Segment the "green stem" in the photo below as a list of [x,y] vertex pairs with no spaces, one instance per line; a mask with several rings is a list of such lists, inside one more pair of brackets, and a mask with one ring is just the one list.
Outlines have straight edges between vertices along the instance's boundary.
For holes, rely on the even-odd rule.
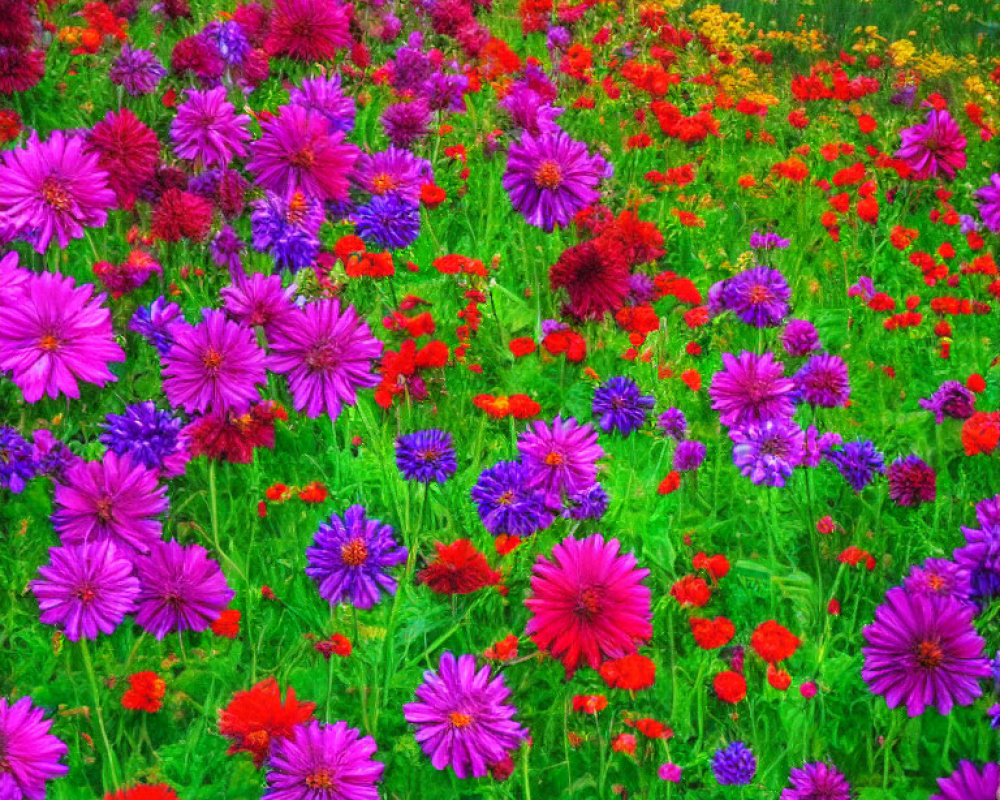
[[89,650],[87,638],[80,638],[80,648],[85,669],[92,692],[99,730],[105,753],[105,759],[111,775],[112,789],[117,792],[121,785],[119,779],[116,759],[112,750],[104,721],[100,700],[98,685]]

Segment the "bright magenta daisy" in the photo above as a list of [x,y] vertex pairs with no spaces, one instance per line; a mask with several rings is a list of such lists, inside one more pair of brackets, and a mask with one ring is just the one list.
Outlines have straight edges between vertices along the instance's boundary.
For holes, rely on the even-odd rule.
[[342,5],[332,0],[277,0],[270,26],[270,34],[266,42],[266,49],[271,55],[282,56],[305,62],[328,61],[334,59],[338,51],[351,45],[350,23],[354,7],[349,4]]
[[601,534],[595,534],[583,540],[568,537],[553,548],[551,560],[540,555],[533,569],[531,582],[532,594],[524,603],[532,613],[526,630],[538,647],[561,661],[569,676],[583,663],[595,669],[605,660],[619,658],[633,653],[652,636],[650,590],[640,582],[650,573],[647,569],[637,568],[637,561],[631,553],[621,555],[618,539],[605,540]]

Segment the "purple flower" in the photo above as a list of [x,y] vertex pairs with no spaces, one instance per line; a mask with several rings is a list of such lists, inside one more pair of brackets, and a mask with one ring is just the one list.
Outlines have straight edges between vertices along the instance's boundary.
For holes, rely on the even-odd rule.
[[709,390],[712,408],[720,412],[720,420],[723,425],[730,426],[759,422],[779,417],[790,417],[794,410],[791,398],[794,387],[794,380],[784,377],[784,365],[774,360],[773,354],[769,352],[759,356],[744,350],[739,357],[726,353],[722,355],[724,369],[714,375]]
[[930,797],[929,800],[995,800],[1000,790],[1000,763],[988,763],[979,768],[964,759],[952,775],[938,780],[940,792]]
[[94,296],[93,284],[76,285],[73,278],[50,272],[30,276],[17,303],[0,306],[0,371],[11,370],[13,383],[20,388],[26,402],[35,403],[45,395],[54,399],[63,393],[70,398],[80,398],[79,382],[91,383],[101,387],[118,379],[108,368],[109,363],[125,361],[125,353],[114,340],[110,310],[103,306],[104,294]]
[[916,85],[907,85],[898,90],[891,96],[890,101],[893,105],[900,105],[908,108],[912,107],[916,97],[917,89]]
[[329,132],[349,133],[354,128],[356,111],[353,98],[343,92],[341,85],[341,76],[337,74],[329,76],[318,76],[304,79],[300,87],[290,90],[290,103],[318,113],[326,118]]
[[201,34],[205,38],[214,43],[219,53],[227,64],[231,66],[240,66],[251,51],[251,46],[241,25],[236,20],[214,20],[206,25]]
[[379,196],[396,196],[413,206],[419,205],[422,185],[433,183],[433,172],[430,162],[413,154],[407,150],[391,147],[386,150],[369,155],[365,153],[359,157],[355,165],[353,181],[362,191]]
[[435,768],[441,771],[450,765],[458,778],[485,777],[490,766],[500,762],[519,747],[529,732],[512,719],[518,710],[506,702],[510,695],[502,673],[494,676],[488,663],[476,671],[475,656],[467,654],[457,657],[446,651],[441,657],[437,671],[425,671],[423,684],[416,689],[416,701],[403,705],[404,718],[416,728],[416,740]]
[[380,378],[371,372],[374,361],[382,354],[382,343],[373,336],[367,324],[350,304],[343,311],[337,299],[323,299],[306,305],[271,333],[271,355],[269,366],[274,372],[286,374],[295,409],[313,419],[324,412],[335,421],[344,405],[353,406],[357,400],[356,390],[376,386]]
[[274,259],[277,267],[295,271],[312,265],[320,249],[319,233],[324,221],[324,211],[322,202],[296,191],[286,198],[267,191],[264,197],[252,203],[251,224],[253,246],[257,251],[269,253]]
[[495,536],[503,534],[524,538],[551,524],[552,516],[545,506],[543,498],[537,490],[528,488],[528,470],[518,461],[501,461],[483,471],[471,491],[471,498],[476,505],[479,516],[486,530]]
[[683,412],[676,408],[669,408],[658,417],[658,423],[663,433],[667,436],[679,441],[684,438],[687,428],[687,421]]
[[345,602],[361,609],[370,609],[380,601],[382,593],[395,594],[398,584],[388,573],[388,568],[405,563],[409,551],[395,540],[392,527],[376,519],[368,518],[362,505],[353,505],[346,510],[343,517],[332,515],[328,523],[321,523],[315,535],[314,544],[306,549],[307,566],[305,572],[316,584],[320,596],[332,605]]
[[156,299],[147,307],[140,306],[133,315],[129,323],[129,329],[140,334],[163,355],[168,352],[174,341],[173,326],[178,323],[183,323],[180,307],[175,303],[169,302],[162,296]]
[[298,310],[294,302],[295,288],[294,284],[284,289],[280,275],[266,275],[262,273],[254,273],[248,276],[238,276],[230,286],[222,288],[220,292],[227,315],[242,326],[251,327],[261,326],[269,336],[289,322],[294,321]]
[[177,452],[182,421],[168,411],[157,408],[152,400],[128,406],[123,414],[108,414],[106,423],[102,426],[105,430],[98,439],[119,456],[130,455],[133,460],[149,469],[158,469],[163,467],[167,460]]
[[213,261],[216,265],[227,268],[231,274],[240,274],[243,270],[241,255],[245,245],[230,225],[224,225],[213,238],[210,246],[210,250]]
[[805,430],[804,449],[804,454],[800,465],[809,468],[814,468],[819,465],[827,454],[833,447],[842,444],[842,436],[834,432],[820,432],[815,426],[811,425]]
[[0,183],[5,189],[0,195],[0,216],[8,217],[18,235],[29,240],[37,252],[44,253],[53,236],[61,248],[65,248],[71,239],[83,238],[86,227],[103,227],[107,220],[107,210],[116,205],[116,197],[108,184],[108,174],[98,166],[98,155],[84,151],[85,138],[56,131],[43,143],[33,131],[24,147],[3,152],[0,167]]
[[526,85],[521,84],[511,89],[503,99],[498,103],[498,107],[508,113],[515,128],[520,132],[525,132],[536,137],[543,134],[552,134],[561,130],[555,120],[564,112],[564,109],[552,106],[541,97],[541,95]]
[[1000,594],[1000,519],[996,513],[1000,495],[981,501],[976,508],[977,518],[982,528],[961,527],[967,543],[954,551],[953,556],[958,565],[969,573],[970,598],[984,604]]
[[989,178],[989,182],[974,193],[975,198],[980,201],[977,205],[980,216],[986,228],[994,233],[1000,233],[1000,173],[992,173]]
[[205,309],[202,323],[193,326],[179,323],[170,329],[175,341],[163,358],[163,389],[171,406],[182,407],[187,413],[231,410],[242,412],[259,398],[258,385],[266,384],[265,354],[255,341],[252,330],[227,319],[223,311]]
[[157,517],[167,510],[166,486],[158,486],[158,473],[134,461],[130,456],[107,452],[101,461],[80,461],[68,470],[64,481],[55,484],[53,524],[64,545],[70,545],[111,540],[123,555],[148,552],[161,535],[162,526]]
[[188,89],[186,100],[178,106],[176,115],[171,125],[171,137],[178,157],[200,162],[206,166],[226,166],[234,157],[243,158],[247,152],[244,142],[251,138],[248,128],[250,118],[243,114],[236,115],[234,106],[227,100],[225,87],[219,86],[203,91]]
[[706,455],[707,449],[704,443],[696,440],[686,440],[678,443],[673,456],[673,468],[680,472],[696,470],[700,467]]
[[205,630],[218,618],[234,595],[217,563],[210,558],[206,549],[196,544],[183,546],[174,539],[164,542],[159,540],[152,548],[149,555],[136,560],[135,564],[140,583],[135,620],[138,625],[161,641],[168,633],[186,631],[199,632]]
[[920,565],[913,565],[903,585],[906,591],[913,595],[936,596],[947,596],[962,601],[968,600],[971,593],[970,576],[968,570],[953,561],[935,558],[928,558]]
[[418,97],[416,100],[391,104],[387,106],[380,119],[383,129],[393,146],[405,148],[426,136],[430,129],[432,113],[426,100]]
[[638,385],[630,378],[617,376],[609,379],[595,390],[592,406],[592,413],[599,418],[599,427],[606,432],[616,431],[625,437],[642,427],[650,410],[655,406],[655,398],[651,395],[642,395]]
[[807,320],[793,319],[787,322],[781,336],[782,346],[789,355],[795,357],[804,356],[819,348],[820,344],[818,334],[814,325]]
[[751,234],[750,241],[750,248],[755,249],[769,250],[772,249],[784,249],[790,247],[790,240],[782,238],[777,234],[773,232],[760,233],[755,231]]
[[49,733],[52,723],[51,719],[44,719],[44,710],[33,706],[31,697],[25,696],[13,702],[0,696],[0,750],[3,754],[0,772],[0,796],[5,800],[46,800],[46,782],[65,775],[69,768],[58,761],[67,754],[68,748],[60,739]]
[[83,461],[62,442],[55,438],[51,431],[47,429],[36,429],[33,434],[32,439],[33,458],[38,475],[49,477],[58,482],[65,482],[69,469]]
[[34,457],[33,447],[21,435],[15,428],[8,426],[0,426],[0,488],[6,488],[16,495],[22,492],[28,481],[35,476],[37,467]]
[[751,750],[742,742],[736,741],[723,748],[718,749],[712,757],[712,769],[717,781],[721,785],[748,785],[756,775],[757,765],[756,759]]
[[629,287],[628,302],[634,305],[641,305],[651,303],[657,296],[657,291],[654,282],[648,275],[641,273],[634,273],[629,276],[628,283]]
[[973,609],[951,597],[912,595],[899,586],[886,593],[885,602],[876,609],[874,622],[862,630],[868,645],[863,648],[864,662],[862,676],[872,693],[885,697],[890,709],[905,704],[909,716],[919,716],[930,705],[936,706],[941,714],[948,715],[954,705],[968,705],[982,693],[978,680],[990,674],[989,663],[983,655],[984,641],[976,632],[972,624]]
[[741,273],[726,281],[722,296],[722,302],[725,308],[731,311],[744,323],[758,328],[779,326],[789,311],[788,300],[790,296],[790,289],[783,275],[777,270],[764,267],[757,267]]
[[588,155],[586,144],[572,139],[564,131],[541,132],[537,137],[526,131],[519,141],[511,145],[508,151],[507,167],[502,183],[509,196],[514,209],[522,215],[527,223],[550,233],[556,226],[568,225],[576,213],[599,199],[600,194],[596,187],[604,177],[609,177],[610,166],[601,155]]
[[891,464],[888,470],[889,496],[897,505],[905,507],[915,507],[926,502],[933,502],[936,496],[936,474],[932,468],[914,454],[898,459]]
[[748,477],[753,484],[777,487],[783,487],[795,468],[804,458],[804,434],[792,420],[778,417],[761,423],[752,423],[743,428],[734,428],[728,433],[733,442],[733,462],[744,477]]
[[562,493],[573,494],[589,489],[596,481],[597,472],[596,461],[604,455],[604,450],[597,444],[598,434],[589,424],[580,425],[573,417],[565,420],[557,416],[550,425],[540,420],[531,423],[518,440],[518,449],[529,476],[528,487],[543,491],[546,504],[551,508],[560,508],[562,503]]
[[868,303],[876,293],[875,287],[871,278],[867,276],[861,276],[856,283],[851,286],[848,291],[848,297],[860,297],[864,303]]
[[821,762],[806,763],[800,768],[793,768],[790,773],[791,788],[787,788],[782,791],[779,800],[851,800],[851,788],[845,776],[834,765]]
[[824,353],[811,356],[794,377],[796,387],[802,398],[809,405],[826,408],[843,407],[850,397],[850,387],[847,366],[841,357]]
[[453,442],[451,434],[437,429],[430,429],[399,436],[395,444],[395,456],[397,466],[405,479],[426,483],[434,482],[443,483],[457,471],[457,465]]
[[357,729],[348,727],[346,722],[338,721],[332,724],[313,721],[293,727],[292,736],[276,738],[272,746],[266,778],[267,788],[262,800],[380,800],[377,785],[385,766],[371,758],[378,748],[372,736],[361,736]]
[[350,217],[356,226],[356,232],[368,245],[391,250],[404,248],[416,241],[420,233],[420,210],[418,205],[407,201],[396,195],[375,195],[364,205],[357,208]]
[[930,398],[921,399],[918,401],[921,408],[933,411],[935,414],[936,424],[942,424],[944,417],[961,420],[969,419],[975,412],[975,396],[969,389],[959,382],[954,380],[950,380],[942,383]]
[[959,127],[946,110],[930,110],[927,115],[926,122],[901,130],[902,146],[895,154],[896,158],[903,160],[916,174],[917,178],[936,177],[939,173],[948,179],[953,179],[958,171],[966,166],[966,140]]
[[124,43],[121,52],[112,62],[109,73],[111,83],[121,86],[132,96],[140,96],[152,93],[167,72],[152,52],[132,47],[129,43]]
[[606,513],[609,503],[609,497],[606,491],[600,483],[596,483],[585,491],[569,494],[566,498],[566,507],[561,514],[563,518],[580,520],[589,519],[599,519]]
[[884,456],[876,450],[874,443],[868,440],[859,440],[840,445],[839,449],[830,449],[823,455],[827,460],[835,465],[845,479],[857,493],[861,491],[872,481],[876,473],[885,473]]
[[669,762],[667,762],[660,765],[657,772],[658,777],[662,780],[674,783],[679,783],[682,776],[682,769],[679,765]]
[[43,624],[59,625],[69,640],[96,639],[99,633],[112,634],[127,614],[132,611],[139,591],[139,580],[132,575],[132,561],[118,552],[111,541],[105,540],[76,546],[56,547],[49,549],[50,563],[39,568],[39,578],[30,582],[30,587],[39,602],[40,620]]

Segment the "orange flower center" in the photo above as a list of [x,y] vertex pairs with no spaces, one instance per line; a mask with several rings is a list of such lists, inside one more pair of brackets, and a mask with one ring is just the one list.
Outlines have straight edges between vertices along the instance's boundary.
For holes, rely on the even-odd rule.
[[67,211],[70,207],[72,203],[70,195],[59,181],[52,177],[48,177],[43,182],[41,186],[41,193],[47,205],[53,209],[59,211]]
[[202,354],[202,361],[206,371],[213,375],[217,373],[221,366],[223,361],[222,354],[215,349],[209,348]]
[[77,591],[76,596],[82,603],[87,604],[91,603],[96,599],[97,595],[96,591],[91,586],[83,586]]
[[545,160],[536,169],[533,177],[536,185],[539,189],[546,189],[553,190],[557,188],[561,185],[563,179],[562,172],[558,164],[551,160]]
[[507,490],[498,497],[497,500],[498,504],[503,505],[509,505],[513,502],[515,495],[514,490]]
[[754,304],[759,304],[767,302],[771,299],[771,292],[769,288],[762,284],[756,284],[751,287],[749,294],[750,301]]
[[396,186],[396,180],[386,173],[380,173],[373,178],[371,182],[371,190],[373,194],[379,195],[383,195],[393,190]]
[[472,718],[470,715],[458,712],[451,712],[449,715],[449,720],[454,727],[459,728],[465,728],[472,724]]
[[303,222],[307,208],[307,201],[305,196],[300,192],[295,192],[289,200],[288,209],[286,216],[287,223],[296,224]]
[[552,466],[559,466],[563,464],[564,458],[562,454],[554,450],[547,454],[544,460],[547,465]]
[[60,341],[55,335],[49,334],[42,337],[39,342],[39,345],[41,349],[47,352],[52,352],[58,349],[62,343]]
[[927,669],[933,669],[938,667],[944,662],[944,654],[938,641],[925,641],[918,643],[916,654],[916,658],[919,665]]
[[354,538],[341,547],[341,558],[344,564],[351,566],[359,566],[365,563],[368,557],[368,551],[366,543],[360,538]]
[[305,782],[307,787],[311,789],[324,789],[328,790],[334,787],[333,777],[329,770],[321,768],[310,773],[306,776]]
[[310,168],[314,166],[315,162],[315,155],[311,148],[307,147],[303,147],[290,156],[290,163],[294,166],[300,168]]
[[113,514],[113,510],[111,498],[106,495],[97,501],[96,506],[96,515],[103,523],[107,523],[111,521]]

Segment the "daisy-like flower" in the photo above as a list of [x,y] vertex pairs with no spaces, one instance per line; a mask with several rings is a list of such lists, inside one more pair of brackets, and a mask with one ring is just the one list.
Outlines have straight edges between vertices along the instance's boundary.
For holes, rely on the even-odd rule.
[[971,590],[969,570],[951,560],[932,558],[928,558],[921,565],[913,565],[903,585],[906,591],[912,594],[950,596],[962,601],[969,600]]
[[135,461],[128,455],[119,455],[109,450],[100,461],[79,461],[67,471],[64,481],[55,484],[53,524],[64,545],[111,541],[122,554],[147,553],[161,535],[162,525],[157,517],[167,510],[166,486],[158,486],[158,474]]
[[261,327],[270,335],[290,320],[295,319],[297,311],[294,301],[296,288],[293,284],[284,289],[280,275],[266,275],[262,273],[254,273],[250,275],[239,275],[232,284],[221,289],[220,294],[223,300],[224,308],[229,317],[241,325],[248,327]]
[[926,122],[904,129],[900,133],[903,144],[894,156],[905,162],[920,178],[935,177],[940,174],[950,180],[954,178],[957,172],[966,166],[966,155],[965,150],[967,142],[959,127],[947,110],[930,110],[927,115]]
[[790,287],[780,271],[764,267],[756,267],[741,273],[726,281],[723,293],[723,303],[743,322],[757,328],[778,326],[782,323],[789,310],[788,300],[790,296]]
[[392,527],[367,516],[363,505],[353,505],[346,510],[342,518],[335,514],[330,517],[329,522],[321,524],[316,532],[313,545],[306,550],[307,566],[305,572],[316,584],[320,595],[332,605],[347,602],[360,609],[369,609],[379,602],[383,592],[393,595],[398,584],[388,573],[389,568],[407,561],[408,550],[396,541]]
[[401,249],[411,245],[420,235],[420,213],[418,205],[410,202],[397,195],[374,195],[367,204],[356,209],[350,217],[356,225],[356,234],[370,246],[382,249]]
[[599,418],[599,427],[606,432],[618,431],[624,438],[642,427],[655,403],[654,395],[643,395],[636,382],[629,378],[618,376],[609,379],[595,390],[591,411]]
[[405,479],[425,483],[437,482],[442,484],[457,471],[457,464],[453,441],[451,434],[437,429],[431,429],[407,434],[398,438],[395,445],[396,460],[397,466]]
[[165,463],[178,452],[182,421],[168,411],[157,409],[152,400],[128,406],[123,414],[109,414],[103,426],[105,432],[100,435],[100,441],[120,456],[127,454],[148,469],[158,469],[164,467]]
[[251,225],[253,247],[259,251],[268,252],[274,257],[276,266],[296,271],[309,266],[313,263],[321,247],[319,233],[324,221],[322,202],[296,191],[288,198],[266,191],[265,196],[252,204]]
[[540,490],[544,495],[546,504],[551,508],[559,508],[562,504],[562,493],[573,494],[587,490],[596,483],[597,473],[596,461],[604,455],[604,450],[597,443],[598,433],[588,424],[580,425],[573,417],[565,420],[557,416],[550,424],[540,420],[532,423],[518,439],[518,449],[528,474],[528,488]]
[[433,183],[434,179],[430,162],[416,156],[408,150],[391,147],[386,150],[369,155],[365,154],[360,156],[356,163],[353,176],[354,183],[363,191],[376,196],[394,195],[413,205],[419,204],[422,185]]
[[348,134],[353,128],[355,123],[356,110],[353,98],[341,89],[341,76],[337,74],[318,76],[304,79],[299,87],[293,88],[290,92],[290,103],[319,113],[326,117],[330,131],[341,131]]
[[790,782],[793,786],[783,790],[779,800],[851,800],[851,788],[845,776],[834,765],[821,762],[806,763],[800,768],[793,768],[790,773]]
[[495,536],[503,534],[521,537],[526,537],[551,524],[552,514],[546,509],[541,492],[528,488],[528,473],[524,465],[516,461],[501,461],[483,471],[471,491],[472,500],[476,503],[480,518],[485,528]]
[[938,779],[939,791],[928,800],[995,800],[1000,792],[1000,763],[989,763],[977,768],[973,763],[963,760],[950,776]]
[[105,540],[76,546],[58,547],[49,549],[50,563],[39,568],[39,578],[31,582],[30,587],[39,602],[41,623],[59,625],[69,640],[96,639],[99,633],[111,634],[134,607],[134,603],[139,591],[139,580],[132,575],[132,563],[117,551],[111,541]]
[[376,741],[370,736],[362,736],[357,729],[348,727],[347,722],[324,723],[313,721],[295,727],[289,737],[278,739],[273,746],[266,777],[267,789],[261,800],[380,800],[377,785],[385,766],[372,758],[377,749]]
[[284,702],[281,697],[281,690],[274,677],[269,677],[248,690],[236,692],[227,706],[219,710],[218,723],[219,733],[231,741],[228,754],[246,752],[252,755],[256,767],[260,769],[277,740],[289,738],[297,726],[309,720],[315,707],[315,703],[298,701],[293,688],[288,688]]
[[828,450],[824,454],[824,458],[835,465],[845,479],[856,492],[860,492],[873,480],[874,476],[885,472],[884,457],[875,447],[874,443],[868,440],[859,440],[843,444],[837,448]]
[[27,442],[15,428],[8,426],[0,426],[0,488],[8,488],[13,494],[20,494],[35,475],[38,469],[33,446]]
[[611,167],[600,154],[588,155],[586,143],[574,140],[562,130],[556,129],[535,136],[527,132],[509,148],[507,166],[502,182],[515,210],[521,214],[529,224],[550,232],[557,226],[567,226],[576,213],[601,198],[597,187],[602,179],[609,176]]
[[794,377],[796,387],[802,398],[809,405],[826,408],[842,407],[850,397],[850,387],[847,366],[842,357],[826,354],[812,355]]
[[968,388],[958,381],[950,380],[942,383],[930,398],[922,398],[917,402],[921,408],[934,412],[937,425],[941,424],[945,417],[961,420],[969,419],[975,412],[975,395]]
[[73,278],[49,272],[32,276],[23,283],[18,301],[10,304],[0,304],[0,370],[12,370],[12,380],[21,389],[26,402],[35,403],[45,395],[56,399],[61,393],[71,398],[80,398],[79,381],[102,386],[117,379],[108,368],[108,363],[125,361],[125,353],[114,340],[110,311],[102,305],[105,295],[94,296],[92,283],[76,286]]
[[67,746],[49,731],[52,724],[52,719],[44,719],[44,710],[34,706],[30,697],[25,696],[13,702],[0,696],[0,795],[5,800],[43,800],[46,796],[46,783],[67,774],[68,767],[58,762],[69,752]]
[[955,705],[968,705],[983,692],[978,681],[990,675],[990,666],[983,653],[985,643],[972,625],[973,608],[951,597],[941,596],[912,595],[899,586],[886,593],[885,602],[876,609],[874,622],[862,630],[868,645],[863,648],[864,660],[862,676],[872,693],[884,696],[890,709],[905,704],[909,716],[919,716],[929,706],[935,706],[941,714],[948,714]]
[[305,62],[320,62],[334,59],[338,51],[351,45],[350,23],[353,6],[325,0],[276,0],[270,23],[269,34],[265,46],[270,55],[282,56]]
[[652,632],[649,589],[641,582],[650,572],[636,567],[636,558],[631,553],[622,555],[617,538],[606,542],[599,533],[582,540],[568,537],[554,547],[551,560],[540,555],[532,570],[531,595],[524,603],[533,614],[525,629],[538,647],[561,661],[569,676],[583,663],[596,670],[603,660],[619,658],[631,654],[650,639]]
[[134,48],[127,41],[122,47],[121,54],[112,61],[109,73],[110,83],[123,87],[131,96],[139,96],[152,93],[167,72],[151,51]]
[[0,216],[6,216],[13,224],[18,235],[28,238],[38,253],[44,253],[51,239],[55,238],[61,248],[65,248],[71,239],[83,238],[86,227],[103,227],[107,219],[107,210],[116,204],[115,193],[108,187],[108,174],[99,167],[97,155],[84,152],[84,138],[79,136],[68,136],[61,131],[54,131],[47,141],[41,142],[33,132],[24,147],[3,153],[0,169],[0,184],[5,188],[0,194]]
[[744,350],[739,357],[726,353],[722,355],[723,369],[714,375],[709,390],[712,408],[720,412],[720,422],[728,427],[750,423],[759,423],[779,417],[790,418],[795,410],[791,400],[795,382],[784,375],[784,366],[775,360],[771,352],[758,355]]
[[242,411],[259,398],[258,386],[266,383],[266,356],[254,339],[252,330],[229,320],[222,310],[205,310],[203,321],[195,326],[179,323],[170,328],[174,342],[163,358],[163,389],[171,405],[183,408],[187,413],[229,410]]
[[244,114],[236,114],[234,106],[226,98],[226,87],[220,86],[204,90],[188,90],[186,100],[177,107],[177,112],[171,125],[171,136],[177,157],[201,162],[205,166],[226,166],[234,157],[241,158],[246,155],[245,141],[251,138],[248,128],[250,118]]
[[1000,233],[1000,173],[992,173],[987,184],[973,193],[978,202],[977,207],[984,226],[993,233]]
[[86,139],[85,150],[96,155],[99,167],[107,173],[109,186],[115,193],[119,207],[131,208],[143,187],[153,179],[159,159],[160,143],[155,132],[143,123],[128,108],[119,111],[109,111],[103,120],[94,125]]
[[345,405],[352,406],[357,402],[357,390],[375,387],[381,379],[372,372],[373,363],[381,356],[383,345],[372,334],[367,324],[350,304],[342,309],[337,299],[323,299],[308,304],[283,320],[280,328],[271,331],[271,354],[269,365],[274,372],[286,374],[295,410],[314,418],[325,412],[334,421]]
[[474,655],[465,654],[456,659],[450,651],[441,655],[438,670],[424,672],[424,683],[416,689],[416,701],[403,705],[404,718],[416,728],[416,740],[435,768],[441,770],[450,766],[458,778],[484,777],[491,767],[503,761],[527,737],[528,731],[513,720],[517,708],[505,702],[511,696],[502,674],[493,675],[490,665],[484,665],[477,672]]
[[570,298],[563,310],[576,318],[599,320],[622,307],[629,292],[629,267],[625,252],[605,238],[597,238],[567,248],[551,268],[549,275],[550,285],[553,290],[564,288]]
[[898,505],[906,507],[914,507],[926,502],[933,502],[936,496],[936,474],[930,466],[917,456],[911,454],[892,463],[888,469],[889,496]]
[[216,621],[235,594],[230,588],[218,564],[209,558],[206,549],[196,544],[183,546],[174,540],[156,542],[149,555],[136,560],[135,565],[140,583],[135,620],[137,624],[161,641],[170,632],[189,630],[193,632],[203,631]]

